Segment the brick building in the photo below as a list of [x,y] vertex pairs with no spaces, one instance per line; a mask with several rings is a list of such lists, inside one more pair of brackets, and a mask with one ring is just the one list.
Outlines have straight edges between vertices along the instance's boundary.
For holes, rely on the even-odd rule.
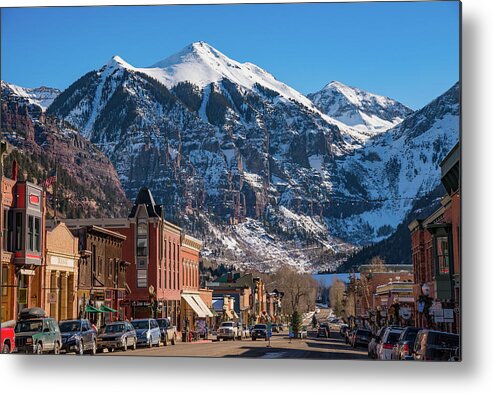
[[[38,292],[32,290],[32,281],[34,280],[35,272],[42,264],[43,257],[45,218],[45,197],[43,189],[38,185],[25,181],[18,180],[18,166],[14,160],[12,171],[11,179],[1,176],[0,217],[0,223],[2,230],[2,239],[0,251],[1,268],[0,272],[1,296],[1,321],[15,319],[21,309],[28,307],[39,306]],[[2,142],[2,156],[6,145]]]
[[441,179],[447,193],[441,200],[441,206],[427,218],[420,220],[415,220],[409,224],[412,244],[412,258],[416,285],[415,294],[416,299],[417,325],[421,327],[431,327],[452,332],[460,332],[460,273],[461,269],[460,246],[460,146],[458,143],[449,153],[441,163]]

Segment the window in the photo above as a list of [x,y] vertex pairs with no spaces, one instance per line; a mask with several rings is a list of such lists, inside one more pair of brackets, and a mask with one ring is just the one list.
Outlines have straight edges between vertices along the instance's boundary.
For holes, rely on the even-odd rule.
[[17,212],[15,216],[15,248],[16,250],[20,250],[24,249],[23,244],[23,238],[22,234],[23,230],[23,216],[21,212]]
[[138,238],[137,241],[137,256],[147,256],[147,239],[145,238]]
[[103,259],[100,255],[98,258],[98,267],[97,274],[99,275],[103,273]]
[[4,221],[3,224],[3,249],[5,250],[9,250],[8,243],[8,237],[9,219],[8,210],[6,209],[4,209],[3,216]]
[[33,251],[34,249],[34,217],[32,216],[28,216],[28,249],[29,251]]
[[6,266],[2,266],[2,279],[1,283],[2,287],[1,295],[3,296],[7,296],[8,284],[8,267]]
[[448,237],[441,236],[436,238],[437,249],[437,253],[438,269],[439,274],[449,274],[449,250]]
[[137,262],[137,269],[147,269],[147,260],[145,259],[138,259]]
[[147,270],[142,269],[138,269],[140,270],[137,270],[137,287],[141,288],[146,287],[147,287]]
[[41,221],[39,217],[35,217],[34,220],[34,251],[39,252],[41,252]]
[[111,277],[113,273],[113,259],[111,258],[109,258],[108,265],[108,277]]
[[147,236],[147,223],[145,222],[140,222],[138,225],[137,230],[137,234],[138,236],[143,235]]

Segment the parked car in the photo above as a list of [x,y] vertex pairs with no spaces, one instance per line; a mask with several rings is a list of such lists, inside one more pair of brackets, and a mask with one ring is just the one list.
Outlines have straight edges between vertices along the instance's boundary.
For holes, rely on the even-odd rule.
[[59,322],[59,326],[62,338],[62,344],[61,351],[68,353],[72,352],[82,356],[86,351],[92,355],[96,354],[97,346],[97,331],[92,326],[90,322],[86,319],[80,319],[76,320],[68,320]]
[[357,348],[355,347],[360,346],[368,347],[371,337],[371,331],[366,329],[356,329],[353,335],[352,336],[352,340],[351,344],[353,348]]
[[280,332],[279,325],[277,324],[273,324],[271,325],[272,333],[278,333]]
[[54,354],[59,354],[61,349],[62,341],[60,330],[56,319],[46,317],[44,310],[35,306],[35,308],[23,309],[20,314],[20,318],[15,327],[15,342],[16,352],[32,353],[39,354],[50,352]]
[[330,330],[329,325],[325,323],[321,323],[318,328],[317,333],[317,337],[321,337],[330,338]]
[[377,359],[378,355],[378,347],[381,342],[381,341],[387,327],[383,327],[378,330],[376,334],[372,335],[372,337],[368,345],[368,357],[372,359]]
[[160,330],[161,336],[161,340],[165,346],[169,345],[170,342],[172,344],[170,345],[175,345],[177,341],[177,331],[176,326],[173,326],[169,318],[159,318],[161,319],[156,319],[157,324],[158,323]]
[[15,334],[14,330],[15,324],[15,320],[3,322],[0,325],[0,353],[5,354],[11,353],[15,351]]
[[377,358],[380,360],[390,360],[392,351],[394,346],[398,341],[401,334],[404,329],[400,327],[387,327],[382,337],[382,339],[377,348]]
[[254,341],[258,338],[268,340],[267,327],[267,325],[265,324],[256,324],[252,330],[251,335],[253,341]]
[[161,330],[156,320],[148,318],[146,319],[141,319],[133,320],[131,323],[135,330],[137,337],[137,345],[147,346],[149,348],[155,345],[159,347],[161,340]]
[[135,329],[131,323],[127,322],[114,322],[105,326],[102,331],[98,334],[97,341],[97,352],[102,352],[105,348],[111,352],[116,349],[120,349],[126,351],[129,347],[134,350],[137,348],[137,335]]
[[415,342],[413,359],[417,360],[438,361],[460,360],[460,336],[457,334],[448,333],[434,330],[423,329],[417,334]]
[[422,329],[414,327],[406,327],[402,332],[397,343],[394,346],[391,355],[391,360],[403,360],[412,356],[414,352],[414,345],[418,332]]
[[217,339],[220,340],[220,339],[227,340],[229,339],[234,340],[238,338],[240,338],[238,328],[238,324],[232,321],[224,321],[226,322],[222,322],[218,330],[217,331]]

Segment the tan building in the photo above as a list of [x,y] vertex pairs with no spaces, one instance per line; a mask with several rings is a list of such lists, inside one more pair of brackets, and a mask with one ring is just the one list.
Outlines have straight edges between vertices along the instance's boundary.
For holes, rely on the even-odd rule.
[[78,318],[77,298],[79,253],[78,252],[78,239],[71,232],[64,223],[57,223],[57,225],[50,230],[46,230],[45,235],[46,242],[44,262],[40,269],[38,269],[32,283],[32,292],[38,296],[39,300],[37,305],[45,310],[48,315],[58,320]]

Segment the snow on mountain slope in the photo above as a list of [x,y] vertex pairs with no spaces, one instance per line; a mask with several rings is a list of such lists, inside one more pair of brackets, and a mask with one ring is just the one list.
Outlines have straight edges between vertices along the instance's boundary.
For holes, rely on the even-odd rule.
[[44,112],[53,101],[60,93],[59,89],[42,86],[37,88],[27,88],[18,86],[2,81],[1,84],[1,89],[6,90],[19,97],[26,100],[29,104],[33,104],[41,107]]
[[363,142],[370,137],[383,132],[393,127],[399,123],[407,116],[412,113],[411,109],[396,101],[386,97],[367,92],[357,88],[348,86],[338,81],[332,81],[319,91],[308,95],[317,108],[329,116],[358,131],[358,134],[352,134],[355,138],[359,138]]
[[459,137],[459,83],[421,109],[415,112],[398,125],[384,133],[371,138],[364,147],[337,161],[337,173],[334,188],[336,190],[334,200],[339,202],[340,216],[334,215],[328,220],[329,227],[334,228],[335,234],[347,238],[352,238],[360,244],[376,242],[389,236],[410,210],[415,200],[426,196],[440,184],[440,162],[458,141]]

